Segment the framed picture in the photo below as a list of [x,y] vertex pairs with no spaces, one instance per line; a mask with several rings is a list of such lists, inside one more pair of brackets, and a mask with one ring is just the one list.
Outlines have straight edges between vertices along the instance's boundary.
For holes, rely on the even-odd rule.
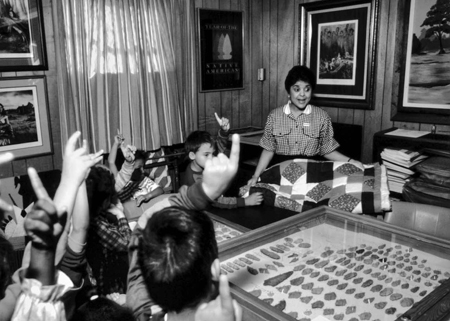
[[6,1],[0,2],[0,70],[6,71],[48,70],[47,60],[41,0],[22,0],[20,1]]
[[199,92],[231,90],[243,89],[243,50],[244,46],[243,23],[243,15],[242,11],[231,11],[203,9],[199,8],[197,16],[198,20],[198,29],[199,49],[200,81]]
[[450,8],[448,1],[425,0],[403,0],[398,2],[398,18],[394,70],[392,105],[392,120],[450,125],[450,21],[444,18],[443,12],[449,12]]
[[47,95],[46,82],[45,76],[34,76],[32,77],[0,78],[0,153],[7,152],[12,152],[16,159],[39,156],[52,153],[52,144],[50,132],[50,125],[48,117]]
[[314,92],[313,103],[320,106],[360,109],[373,109],[374,80],[375,74],[375,56],[377,40],[378,0],[346,0],[337,2],[329,1],[322,1],[304,4],[300,4],[300,20],[299,27],[300,41],[299,64],[307,65],[315,73],[317,84]]

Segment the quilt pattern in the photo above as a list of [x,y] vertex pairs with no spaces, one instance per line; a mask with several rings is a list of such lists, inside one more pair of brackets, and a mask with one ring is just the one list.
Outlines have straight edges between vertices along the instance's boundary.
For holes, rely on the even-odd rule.
[[294,159],[274,165],[261,174],[259,183],[250,188],[250,193],[262,192],[264,196],[264,204],[300,212],[323,205],[353,213],[379,213],[390,209],[389,192],[387,184],[387,178],[385,166],[378,164],[366,165],[362,168],[350,163],[333,161],[319,161],[303,159]]

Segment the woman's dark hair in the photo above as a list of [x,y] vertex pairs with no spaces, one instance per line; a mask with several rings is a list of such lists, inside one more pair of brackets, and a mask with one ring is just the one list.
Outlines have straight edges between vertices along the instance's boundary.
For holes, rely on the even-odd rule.
[[316,84],[316,79],[314,73],[308,67],[304,66],[296,65],[298,66],[295,66],[289,71],[287,76],[285,80],[285,88],[288,94],[290,93],[290,89],[294,84],[300,80],[305,82],[309,84],[314,91]]
[[118,202],[118,196],[115,190],[115,180],[113,175],[108,169],[103,166],[95,166],[92,167],[86,180],[86,184],[89,206],[91,220],[95,218],[99,214],[105,214],[112,204],[116,205]]
[[218,256],[218,252],[213,223],[205,213],[172,207],[161,210],[154,214],[147,223],[140,240],[138,256],[141,269],[150,297],[162,308],[167,311],[179,312],[185,309],[194,307],[204,300],[210,300],[216,293],[217,285],[212,281],[211,270],[211,265]]

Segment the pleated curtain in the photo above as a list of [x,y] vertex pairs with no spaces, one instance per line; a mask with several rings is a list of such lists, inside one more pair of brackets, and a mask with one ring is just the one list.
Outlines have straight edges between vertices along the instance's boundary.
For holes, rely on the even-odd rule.
[[58,83],[58,94],[60,105],[61,139],[62,145],[74,131],[79,130],[95,152],[102,149],[108,152],[117,131],[123,134],[127,142],[145,150],[153,150],[157,148],[183,142],[187,134],[197,127],[195,39],[195,22],[194,2],[183,0],[54,0],[53,4],[57,57]]

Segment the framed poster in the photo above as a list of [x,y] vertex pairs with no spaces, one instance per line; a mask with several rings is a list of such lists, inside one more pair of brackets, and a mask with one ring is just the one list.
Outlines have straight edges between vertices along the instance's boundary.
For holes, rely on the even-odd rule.
[[52,153],[52,144],[50,132],[50,125],[48,117],[47,94],[45,76],[34,76],[32,77],[0,78],[0,153],[5,152],[9,152],[13,153],[16,159],[38,156]]
[[299,64],[307,65],[316,75],[317,84],[314,93],[313,102],[320,106],[360,109],[373,109],[373,102],[375,67],[375,56],[377,40],[378,0],[345,0],[337,2],[323,1],[304,4],[300,4],[300,43]]
[[5,71],[48,70],[47,60],[41,0],[22,0],[20,1],[0,1],[0,70]]
[[243,25],[243,15],[242,11],[232,11],[201,9],[199,7],[197,16],[198,20],[198,29],[199,49],[200,81],[199,92],[231,90],[243,89],[243,50],[244,46]]
[[398,89],[394,87],[392,99],[392,120],[399,121],[408,121],[437,124],[450,124],[450,25],[449,20],[443,17],[450,14],[450,5],[449,1],[423,0],[401,0],[398,4],[397,46],[395,52],[394,84],[398,84]]

